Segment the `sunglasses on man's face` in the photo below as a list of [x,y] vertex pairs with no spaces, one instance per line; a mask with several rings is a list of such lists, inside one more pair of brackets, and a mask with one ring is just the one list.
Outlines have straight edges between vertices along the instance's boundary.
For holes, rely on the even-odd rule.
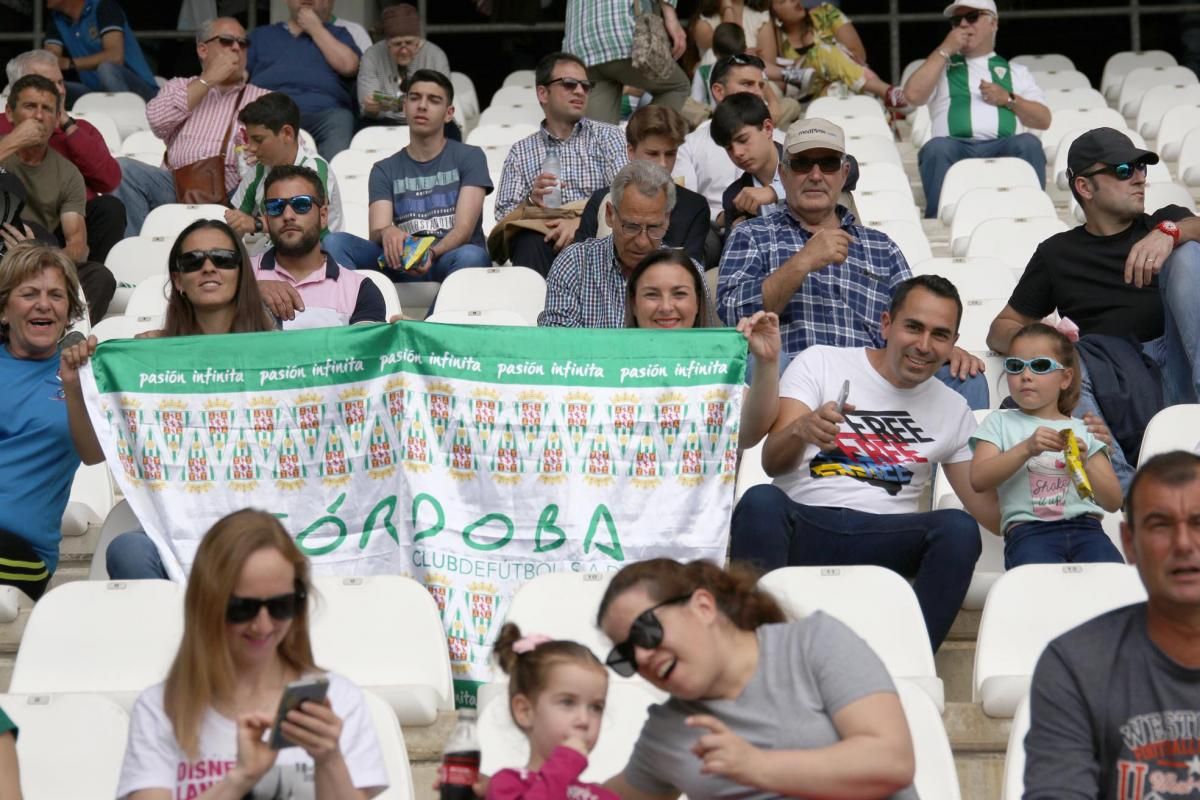
[[694,592],[668,599],[653,606],[641,613],[633,622],[626,640],[614,646],[606,658],[606,665],[622,677],[632,677],[637,671],[635,648],[652,650],[660,646],[664,637],[664,633],[661,622],[654,612],[661,607],[687,602]]
[[952,16],[949,21],[950,27],[955,28],[959,27],[964,21],[970,25],[974,25],[985,12],[977,10],[963,14]]
[[183,273],[192,273],[203,269],[206,260],[211,262],[215,268],[230,270],[241,267],[241,260],[240,255],[237,251],[229,249],[212,249],[210,250],[198,250],[181,253],[177,258],[176,262],[177,270]]
[[574,92],[576,88],[582,88],[585,93],[589,93],[593,87],[593,82],[586,80],[582,80],[571,78],[556,78],[549,81],[547,87],[559,83],[567,92]]
[[1109,174],[1121,181],[1128,181],[1136,174],[1140,174],[1145,175],[1148,170],[1148,165],[1145,161],[1135,163],[1123,163],[1115,165],[1106,165],[1091,172],[1080,174],[1078,177],[1090,178],[1100,174]]
[[839,156],[831,156],[816,159],[803,157],[794,157],[789,160],[789,168],[795,173],[802,175],[810,173],[813,167],[817,166],[823,174],[834,174],[841,169],[844,160]]
[[264,606],[271,618],[277,621],[286,621],[296,617],[306,599],[306,593],[301,587],[294,592],[266,598],[256,598],[231,596],[227,604],[226,615],[227,623],[240,624],[248,622],[256,617]]
[[280,217],[288,205],[299,215],[305,215],[311,211],[316,201],[312,195],[298,195],[290,198],[273,198],[264,200],[263,206],[267,215],[271,217]]
[[232,47],[235,43],[244,49],[248,48],[249,42],[247,38],[225,34],[222,34],[211,37],[203,42],[205,44],[210,44],[215,41],[220,43],[223,47]]
[[1028,360],[1015,357],[1008,357],[1003,362],[1006,373],[1014,375],[1022,374],[1027,366],[1034,375],[1044,375],[1054,371],[1064,369],[1063,365],[1051,357],[1038,357]]

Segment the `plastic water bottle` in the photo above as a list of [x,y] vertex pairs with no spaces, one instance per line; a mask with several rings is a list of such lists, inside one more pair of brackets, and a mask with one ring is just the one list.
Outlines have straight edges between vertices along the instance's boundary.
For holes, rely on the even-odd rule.
[[[561,164],[556,148],[548,148],[546,156],[542,164],[541,171],[543,175],[547,173],[559,178],[561,170]],[[543,207],[548,208],[560,208],[563,202],[560,182],[551,187],[549,192],[543,196]]]
[[458,720],[455,728],[444,749],[442,764],[439,771],[440,789],[440,800],[476,800],[472,787],[478,778],[481,754],[476,732],[476,713],[474,709],[460,709],[458,713]]

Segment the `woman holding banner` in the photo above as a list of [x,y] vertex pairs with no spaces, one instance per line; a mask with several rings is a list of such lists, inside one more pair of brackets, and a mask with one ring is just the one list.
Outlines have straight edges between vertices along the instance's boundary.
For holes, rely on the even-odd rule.
[[66,403],[59,383],[60,343],[69,325],[86,316],[74,263],[61,249],[31,242],[9,243],[8,252],[0,262],[0,385],[6,387],[5,412],[0,419],[0,585],[14,586],[36,601],[44,592],[57,565],[63,513],[66,509],[73,477],[82,459],[92,464],[103,460],[102,452],[72,444]]
[[[715,317],[711,311],[702,276],[683,249],[663,249],[650,254],[635,267],[626,282],[626,327],[663,330],[673,330],[716,326]],[[779,395],[779,359],[782,347],[778,316],[774,312],[760,312],[739,321],[736,329],[746,337],[753,360],[752,378],[743,398],[738,446],[743,450],[753,447],[769,432],[777,416]]]
[[[302,797],[325,800],[372,797],[387,788],[388,779],[369,709],[359,688],[338,674],[322,673],[314,664],[309,635],[309,598],[312,592],[308,561],[272,514],[245,509],[222,518],[207,532],[197,551],[184,601],[184,629],[180,647],[165,681],[142,692],[132,710],[128,742],[117,794],[129,800],[168,800],[175,797],[248,798]],[[322,700],[303,699],[280,719],[277,714],[291,683],[304,683],[306,698],[320,693]],[[277,734],[287,739],[281,749]]]
[[[146,337],[167,337],[266,331],[278,329],[279,324],[264,305],[248,255],[239,236],[222,220],[198,220],[183,230],[175,241],[168,256],[171,287],[163,329],[142,335]],[[72,437],[81,453],[87,448],[100,452],[100,447],[83,401],[78,371],[95,352],[97,341],[94,336],[63,352],[61,378],[66,397]],[[168,578],[167,574],[154,544],[143,531],[132,531],[116,536],[106,550],[106,564],[110,579]]]
[[605,784],[626,800],[666,800],[682,793],[697,800],[735,795],[861,798],[913,798],[914,753],[904,713],[890,677],[875,652],[841,622],[820,612],[789,623],[774,598],[757,586],[756,576],[737,568],[726,570],[706,560],[683,564],[666,558],[627,565],[612,578],[599,607],[598,624],[615,645],[606,664],[623,677],[637,673],[671,697],[651,709],[625,770]]

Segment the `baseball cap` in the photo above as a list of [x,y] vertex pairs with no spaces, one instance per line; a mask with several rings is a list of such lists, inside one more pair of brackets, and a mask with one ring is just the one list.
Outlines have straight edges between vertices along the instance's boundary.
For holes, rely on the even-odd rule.
[[843,154],[846,152],[844,132],[840,127],[826,119],[816,118],[807,118],[796,121],[788,128],[784,145],[784,152],[790,155],[813,149],[823,148],[833,150]]
[[1156,153],[1136,147],[1127,135],[1110,127],[1102,127],[1088,131],[1074,140],[1068,150],[1068,176],[1076,175],[1097,163],[1102,163],[1110,166],[1125,163],[1138,163],[1157,164],[1160,159]]
[[954,16],[955,12],[960,9],[969,9],[989,12],[993,15],[998,17],[998,12],[994,0],[958,0],[947,7],[943,12],[943,16],[948,17]]

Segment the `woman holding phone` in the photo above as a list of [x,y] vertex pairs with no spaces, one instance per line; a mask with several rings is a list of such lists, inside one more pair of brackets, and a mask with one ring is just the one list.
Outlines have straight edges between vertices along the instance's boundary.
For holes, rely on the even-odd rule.
[[[183,639],[165,682],[143,691],[134,705],[117,797],[133,800],[171,800],[182,797],[218,800],[293,798],[300,800],[361,800],[387,789],[387,775],[368,708],[360,690],[342,676],[320,672],[314,663],[309,636],[310,566],[276,518],[264,512],[244,509],[224,517],[209,530],[198,548],[185,595]],[[325,700],[303,702],[276,725],[276,715],[289,683],[328,683]],[[296,746],[272,749],[276,730]]]

